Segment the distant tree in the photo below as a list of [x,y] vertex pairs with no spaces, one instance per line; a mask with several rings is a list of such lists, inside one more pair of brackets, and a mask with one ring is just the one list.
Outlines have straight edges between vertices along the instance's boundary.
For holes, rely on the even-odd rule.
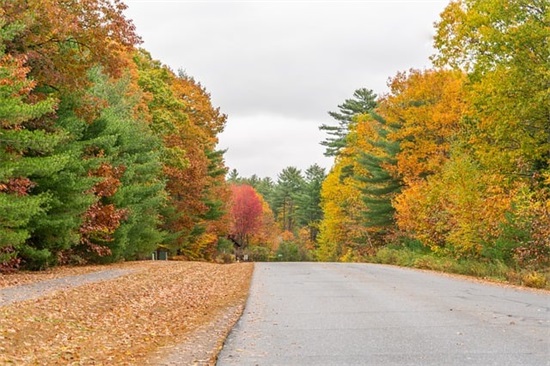
[[297,194],[297,216],[299,226],[306,227],[309,232],[309,239],[312,243],[316,241],[319,228],[319,224],[323,217],[323,211],[320,204],[321,202],[321,189],[323,182],[326,177],[325,169],[316,164],[314,164],[305,171],[304,185],[302,191]]
[[229,173],[227,179],[228,183],[232,183],[235,184],[240,182],[241,180],[241,179],[237,170],[236,169],[232,169]]
[[249,243],[250,238],[260,227],[262,223],[263,211],[262,201],[255,191],[251,186],[242,184],[244,185],[231,185],[231,227],[230,232],[239,243],[245,246]]
[[297,205],[296,198],[302,191],[304,184],[304,179],[300,170],[293,166],[283,169],[282,171],[278,176],[276,187],[275,187],[273,200],[275,209],[275,214],[280,221],[282,230],[292,232],[296,229],[296,212]]

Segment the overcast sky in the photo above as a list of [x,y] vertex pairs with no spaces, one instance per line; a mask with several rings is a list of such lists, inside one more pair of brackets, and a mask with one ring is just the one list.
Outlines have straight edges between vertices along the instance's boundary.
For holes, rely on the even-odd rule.
[[219,148],[229,149],[225,156],[227,167],[238,170],[241,176],[269,176],[275,179],[283,167],[294,166],[303,170],[315,163],[330,169],[333,160],[323,156],[324,148],[319,144],[327,136],[317,128],[323,124],[337,123],[326,112],[333,111],[358,88],[365,87],[380,95],[387,92],[387,80],[398,72],[414,68],[427,68],[431,66],[428,58],[432,53],[433,24],[449,1],[445,0],[315,1],[232,1],[126,0],[128,18],[132,19],[144,41],[143,45],[153,56],[176,71],[181,69],[201,83],[210,93],[213,104],[228,116],[226,128],[220,136]]

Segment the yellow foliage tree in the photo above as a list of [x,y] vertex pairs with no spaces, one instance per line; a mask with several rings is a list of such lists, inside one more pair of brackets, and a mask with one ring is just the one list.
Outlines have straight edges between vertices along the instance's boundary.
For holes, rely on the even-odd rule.
[[465,74],[460,71],[438,70],[431,69],[425,71],[411,70],[407,73],[399,73],[390,82],[391,93],[380,102],[379,112],[391,123],[399,124],[399,128],[389,135],[389,140],[400,141],[400,151],[397,157],[397,172],[406,185],[412,184],[440,170],[444,163],[449,159],[451,142],[460,130],[461,119],[466,105],[463,86],[465,79]]

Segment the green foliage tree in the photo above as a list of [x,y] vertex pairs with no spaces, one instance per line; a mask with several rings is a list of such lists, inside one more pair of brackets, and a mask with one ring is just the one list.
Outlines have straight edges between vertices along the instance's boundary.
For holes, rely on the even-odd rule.
[[376,138],[366,141],[368,148],[360,152],[356,158],[359,168],[354,175],[354,179],[360,182],[360,189],[365,207],[362,219],[363,225],[369,229],[371,243],[384,244],[384,235],[395,229],[395,209],[393,205],[393,200],[400,190],[402,184],[395,174],[397,161],[396,157],[399,152],[399,142],[390,140],[388,135],[396,129],[396,125],[390,125],[381,115],[371,112],[369,120],[376,134]]
[[131,80],[129,75],[112,82],[97,68],[92,71],[93,87],[91,93],[97,98],[106,102],[106,108],[102,109],[100,117],[87,127],[85,134],[89,146],[102,152],[102,162],[121,169],[120,185],[113,195],[102,199],[104,204],[113,204],[117,209],[126,211],[125,219],[116,230],[111,242],[105,243],[111,252],[104,260],[134,259],[147,257],[163,239],[164,234],[160,228],[160,211],[166,202],[165,185],[160,158],[163,148],[158,137],[154,136],[147,124],[134,115],[134,109],[141,99],[140,93],[131,94],[130,89]]
[[38,192],[34,189],[37,185],[37,178],[57,173],[62,165],[62,157],[54,155],[55,148],[64,141],[65,135],[60,131],[47,131],[31,128],[33,122],[54,111],[56,101],[49,99],[37,102],[30,102],[30,94],[35,84],[26,77],[29,68],[24,65],[24,58],[15,58],[5,53],[4,42],[19,33],[23,28],[16,24],[7,25],[0,20],[0,270],[17,268],[22,254],[32,257],[48,257],[50,253],[43,250],[36,250],[27,244],[33,229],[28,225],[33,218],[46,211],[51,198],[47,193]]
[[376,107],[376,94],[371,90],[364,88],[360,88],[355,91],[352,99],[346,99],[343,104],[338,106],[340,112],[327,112],[338,122],[337,126],[324,124],[320,126],[320,130],[326,131],[329,136],[320,144],[326,147],[325,156],[331,157],[337,156],[346,144],[346,137],[349,133],[350,125],[353,121],[354,117],[360,114],[367,113]]
[[321,207],[321,188],[326,176],[325,169],[316,164],[314,164],[305,171],[305,176],[303,188],[296,196],[297,206],[297,219],[299,227],[307,227],[309,234],[309,240],[312,242],[316,242],[319,229],[319,224],[323,217],[323,211]]
[[292,232],[296,229],[297,204],[296,197],[302,191],[304,184],[304,179],[300,170],[293,166],[283,169],[280,174],[279,174],[273,197],[274,209],[275,216],[279,218],[282,230]]

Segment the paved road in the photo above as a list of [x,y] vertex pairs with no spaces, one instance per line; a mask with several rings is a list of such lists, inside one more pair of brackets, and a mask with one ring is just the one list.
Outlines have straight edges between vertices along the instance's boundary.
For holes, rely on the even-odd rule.
[[311,263],[257,263],[252,283],[250,296],[244,314],[231,333],[218,359],[218,365],[480,365],[550,365],[550,294],[520,290],[515,288],[483,284],[420,271],[365,264]]

